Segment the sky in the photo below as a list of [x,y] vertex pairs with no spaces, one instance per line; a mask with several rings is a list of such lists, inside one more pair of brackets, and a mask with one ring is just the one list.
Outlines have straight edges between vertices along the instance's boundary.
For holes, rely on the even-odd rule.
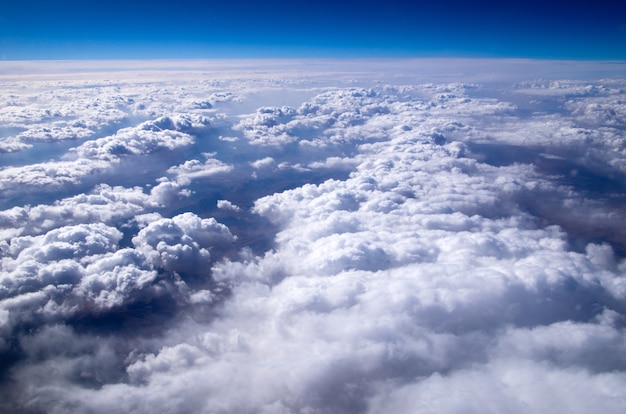
[[78,1],[4,0],[0,6],[0,58],[14,60],[55,59],[208,58],[243,57],[425,57],[439,56],[552,58],[557,59],[626,59],[626,13],[622,2],[580,0],[567,2],[541,1],[496,1],[484,0],[469,2],[454,0],[432,1],[297,1],[270,0],[264,1],[121,1]]
[[189,413],[477,414],[558,412],[623,414],[626,405],[626,14],[618,1],[483,1],[385,2],[295,1],[5,1],[0,2],[0,411],[18,414]]

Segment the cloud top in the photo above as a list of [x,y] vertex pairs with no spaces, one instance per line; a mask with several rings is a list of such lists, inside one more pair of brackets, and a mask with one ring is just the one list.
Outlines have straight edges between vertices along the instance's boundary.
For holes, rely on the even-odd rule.
[[[15,92],[14,104],[30,110],[18,126],[17,111],[5,110],[2,127],[11,132],[5,144],[48,148],[49,154],[32,155],[27,147],[8,153],[0,172],[0,187],[6,195],[0,214],[0,356],[2,409],[12,412],[154,412],[254,412],[375,413],[540,412],[549,411],[622,413],[626,400],[625,279],[624,185],[622,101],[626,86],[620,77],[598,77],[573,76],[489,81],[457,75],[454,83],[431,74],[428,82],[408,64],[391,75],[353,70],[286,72],[225,72],[213,79],[196,71],[158,72],[142,83],[123,71],[114,75],[103,98],[77,80],[61,84],[59,94],[92,104],[91,113],[46,95],[40,84],[24,82],[33,99]],[[94,119],[85,136],[60,137],[78,119]],[[48,139],[34,138],[40,128],[52,128]],[[120,118],[96,121],[100,110]],[[494,70],[508,67],[506,62],[492,61]]]

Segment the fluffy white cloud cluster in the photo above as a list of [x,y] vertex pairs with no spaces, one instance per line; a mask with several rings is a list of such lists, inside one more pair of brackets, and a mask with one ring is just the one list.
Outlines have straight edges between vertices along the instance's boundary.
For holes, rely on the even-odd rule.
[[[12,206],[1,212],[0,351],[14,359],[8,363],[4,408],[15,411],[82,412],[200,412],[327,413],[590,412],[621,413],[626,405],[626,234],[622,229],[625,188],[621,182],[624,80],[535,82],[480,84],[473,81],[424,83],[404,72],[402,85],[376,81],[374,75],[360,86],[307,89],[307,95],[279,81],[258,110],[230,115],[217,113],[221,104],[236,112],[235,96],[216,90],[230,86],[242,99],[262,96],[255,80],[226,79],[204,84],[154,82],[150,108],[156,115],[105,137],[86,141],[71,152],[81,160],[96,160],[110,168],[146,162],[151,174],[117,170],[117,185],[101,182],[88,192],[30,206]],[[4,173],[33,165],[0,170],[0,185],[10,186]],[[202,111],[214,111],[210,129]]]
[[[626,399],[625,341],[623,318],[626,284],[624,263],[614,266],[610,246],[589,244],[585,253],[571,252],[564,235],[556,226],[543,227],[514,202],[521,193],[549,183],[526,165],[492,166],[461,156],[458,143],[434,144],[413,128],[385,129],[388,119],[375,120],[388,139],[361,147],[361,163],[347,181],[330,180],[318,185],[307,185],[257,200],[255,210],[279,226],[275,249],[262,257],[244,256],[238,260],[214,266],[215,278],[233,283],[233,299],[208,330],[196,326],[181,342],[144,357],[127,368],[134,385],[105,387],[97,404],[104,404],[108,395],[125,394],[121,407],[128,408],[141,401],[183,411],[346,412],[457,412],[544,411],[558,406],[582,413],[599,404],[609,412],[620,412]],[[169,389],[185,382],[206,384],[193,389]],[[390,112],[385,116],[407,118],[405,114]],[[184,402],[174,398],[181,393],[187,396]],[[82,399],[98,398],[89,391]]]
[[243,131],[245,137],[250,140],[253,144],[274,145],[283,145],[293,141],[297,140],[297,136],[290,134],[287,122],[293,118],[296,114],[295,108],[285,106],[281,108],[275,107],[265,107],[259,108],[254,116],[241,121],[238,127]]
[[217,207],[220,209],[230,210],[235,212],[239,212],[243,210],[238,206],[227,200],[217,200]]
[[137,249],[145,255],[147,262],[156,268],[171,272],[179,272],[207,276],[210,268],[210,248],[234,242],[236,239],[225,225],[217,222],[214,218],[202,219],[192,213],[184,213],[170,219],[166,218],[154,221],[144,228],[133,238],[133,242]]
[[7,194],[13,195],[23,193],[25,187],[32,189],[39,189],[43,191],[57,190],[64,187],[78,184],[83,179],[92,175],[110,172],[112,167],[111,163],[103,160],[92,160],[85,158],[81,158],[71,161],[53,161],[13,167],[9,166],[0,170],[0,189]]
[[24,143],[14,138],[5,138],[0,141],[0,154],[12,153],[24,150],[32,147],[32,145]]
[[[4,339],[19,331],[24,324],[37,324],[62,321],[74,318],[103,315],[114,309],[123,309],[139,301],[144,303],[167,295],[181,304],[202,300],[201,295],[211,295],[209,290],[191,292],[178,273],[208,288],[210,277],[208,273],[211,263],[210,250],[215,249],[224,251],[221,245],[231,245],[236,239],[225,226],[212,219],[202,219],[191,213],[185,213],[169,219],[152,217],[152,221],[133,238],[133,247],[119,247],[124,234],[116,228],[100,223],[65,225],[35,236],[15,236],[2,246],[0,290],[0,312],[2,316],[0,327]],[[6,351],[7,343],[2,343],[2,350]]]
[[62,126],[60,127],[56,126],[54,127],[45,127],[34,129],[30,129],[19,134],[18,137],[21,141],[32,141],[36,140],[45,141],[60,141],[66,139],[80,139],[89,137],[94,133],[92,130],[79,126],[67,127],[69,126]]
[[[342,140],[354,138],[334,135],[345,133],[346,129],[364,122],[373,115],[380,113],[388,112],[388,101],[379,97],[373,90],[351,90],[330,91],[317,95],[309,102],[305,102],[297,109],[285,106],[281,107],[260,107],[254,115],[243,119],[235,128],[243,131],[245,137],[250,140],[252,144],[263,145],[283,145],[291,142],[298,141],[302,144],[310,140],[320,145],[327,145]],[[320,139],[325,134],[327,139]]]
[[191,84],[183,85],[166,77],[154,78],[149,81],[137,82],[136,73],[111,73],[111,79],[106,80],[98,76],[76,71],[71,78],[63,75],[28,79],[5,76],[2,80],[3,88],[0,94],[0,126],[10,131],[9,139],[0,140],[0,152],[14,152],[24,150],[39,142],[57,142],[67,140],[81,140],[87,138],[96,138],[108,135],[122,127],[180,112],[188,113],[185,117],[201,118],[221,103],[236,100],[236,96],[230,91],[222,91],[219,85],[199,79],[197,85]]
[[149,155],[166,150],[173,150],[177,148],[187,146],[193,143],[193,137],[180,130],[191,130],[195,125],[188,117],[175,120],[168,117],[162,117],[155,120],[145,122],[136,127],[131,127],[118,130],[115,135],[85,142],[74,150],[79,158],[98,159],[113,161],[125,156],[134,155]]
[[217,174],[231,172],[234,166],[226,164],[218,159],[208,157],[203,163],[196,159],[189,160],[180,165],[174,166],[168,169],[167,173],[173,176],[178,182],[187,183],[194,179],[211,176]]
[[14,167],[6,167],[0,171],[0,189],[10,194],[19,194],[25,186],[42,191],[53,191],[70,186],[90,183],[97,184],[103,175],[117,175],[120,169],[124,169],[134,165],[133,157],[156,157],[166,153],[188,147],[194,143],[194,137],[190,134],[207,127],[211,123],[205,118],[180,115],[174,118],[162,117],[142,123],[135,127],[122,128],[112,135],[88,141],[70,150],[65,160],[36,163]]
[[[122,124],[130,117],[145,116],[137,107],[132,97],[122,95],[116,85],[97,85],[87,82],[50,82],[41,80],[33,82],[4,82],[3,89],[6,95],[0,110],[0,123],[18,132],[13,136],[21,143],[51,142],[82,139],[95,136]],[[25,88],[30,93],[24,94]]]
[[106,184],[100,184],[89,193],[81,194],[59,200],[52,204],[41,204],[34,206],[17,206],[0,212],[1,237],[8,242],[14,237],[19,236],[40,234],[61,226],[83,223],[103,223],[111,225],[117,225],[122,224],[137,214],[143,213],[145,209],[158,206],[155,201],[139,187],[127,188],[118,186],[112,187]]
[[[116,251],[118,243],[122,237],[122,233],[116,228],[96,223],[61,227],[38,236],[23,236],[13,238],[3,252],[2,263],[2,298],[0,305],[7,314],[2,333],[10,333],[12,328],[29,320],[57,318],[80,312],[88,312],[89,307],[108,307],[121,304],[122,300],[115,297],[126,289],[132,290],[134,281],[142,279],[139,269],[133,267],[141,262],[124,260],[122,251]],[[154,279],[155,273],[146,270],[148,280]],[[100,279],[100,283],[95,283],[95,279]]]

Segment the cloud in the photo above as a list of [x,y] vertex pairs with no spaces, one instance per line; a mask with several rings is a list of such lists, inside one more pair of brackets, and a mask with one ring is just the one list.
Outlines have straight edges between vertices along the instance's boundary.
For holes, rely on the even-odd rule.
[[[82,308],[93,306],[99,309],[108,309],[116,306],[127,305],[134,290],[151,289],[157,275],[156,270],[171,272],[177,271],[198,274],[197,269],[211,265],[209,249],[221,250],[222,246],[232,244],[236,239],[225,226],[212,219],[201,219],[190,212],[168,219],[154,220],[139,232],[133,241],[136,248],[118,248],[124,234],[116,228],[101,223],[81,224],[58,227],[36,236],[29,235],[13,237],[3,250],[2,266],[3,270],[2,287],[3,309],[22,308],[23,299],[32,298],[43,308],[36,312],[66,315],[87,310]],[[45,296],[36,296],[42,291]],[[84,300],[89,303],[77,303]]]
[[240,212],[241,208],[227,200],[217,200],[217,207],[221,209],[230,210],[234,211],[235,212]]
[[192,194],[190,190],[184,187],[184,185],[177,182],[170,181],[166,178],[162,178],[161,181],[158,185],[151,189],[150,193],[157,203],[163,206],[172,205],[184,198],[188,197]]
[[34,140],[43,141],[60,141],[66,139],[77,139],[86,138],[93,135],[93,131],[83,127],[77,126],[71,127],[54,127],[50,128],[46,127],[34,129],[30,129],[18,135],[18,138],[22,141],[36,141]]
[[32,147],[32,145],[24,143],[16,139],[3,139],[0,143],[0,154],[4,154],[16,152],[24,150]]
[[95,174],[99,174],[109,172],[113,167],[112,163],[102,160],[91,160],[83,158],[73,161],[65,161],[47,162],[17,167],[6,167],[0,171],[0,188],[10,194],[17,193],[19,194],[24,187],[37,188],[42,188],[47,190],[51,190],[70,185],[77,184],[85,177]]
[[262,169],[272,167],[275,163],[274,159],[271,157],[266,157],[262,159],[260,159],[250,163],[251,166],[256,169]]
[[7,92],[12,92],[12,97],[0,110],[0,122],[10,128],[20,131],[13,138],[22,145],[17,150],[27,149],[34,142],[55,142],[67,140],[77,140],[96,137],[127,122],[129,118],[138,116],[142,117],[148,115],[137,109],[134,99],[117,93],[114,85],[95,85],[89,82],[68,84],[61,81],[56,83],[43,81],[39,83],[37,92],[26,96],[20,92],[23,84],[7,84]]
[[93,263],[114,253],[123,234],[113,227],[98,223],[59,227],[37,236],[26,236],[14,237],[3,253],[2,264],[1,297],[0,306],[10,312],[10,323],[4,326],[7,330],[29,321],[34,322],[40,319],[55,319],[81,310],[81,304],[69,305],[75,293],[72,288],[80,285],[85,277],[90,273],[87,269]]
[[167,170],[168,174],[172,175],[179,181],[184,182],[188,182],[195,179],[212,176],[217,174],[229,172],[233,170],[233,166],[224,163],[218,159],[208,158],[203,163],[195,159],[190,160],[180,165],[171,167]]
[[239,124],[237,128],[242,130],[245,137],[252,143],[258,145],[283,145],[298,140],[296,136],[289,134],[285,124],[296,115],[296,109],[285,106],[281,108],[275,107],[265,107],[259,108],[254,116],[243,120]]
[[148,155],[167,150],[173,150],[180,147],[187,146],[193,143],[193,137],[179,130],[192,128],[193,123],[178,123],[167,117],[161,117],[156,120],[146,122],[136,127],[121,129],[112,136],[89,141],[74,150],[78,157],[89,159],[97,159],[113,161],[125,156],[140,155]]
[[[194,143],[194,138],[181,130],[198,132],[196,128],[205,128],[208,123],[206,119],[194,119],[183,115],[175,118],[161,117],[152,121],[147,121],[135,127],[122,128],[113,135],[88,141],[70,150],[65,160],[42,162],[16,167],[8,167],[0,170],[0,189],[11,195],[19,195],[22,187],[26,186],[35,191],[57,191],[87,185],[96,185],[103,180],[117,176],[119,171],[131,167],[135,162],[133,158],[150,156],[155,157],[189,146]],[[148,163],[141,173],[145,175],[151,171]]]
[[624,397],[622,389],[624,382],[623,376],[613,373],[594,376],[583,370],[571,369],[562,370],[529,361],[509,361],[496,362],[477,369],[464,370],[448,376],[433,375],[418,383],[398,388],[389,387],[388,396],[375,398],[370,412],[379,412],[385,410],[401,413],[418,411],[428,413],[455,413],[460,411],[472,413],[485,412],[499,412],[503,410],[514,413],[522,413],[549,410],[559,407],[564,407],[572,413],[585,413],[600,405],[610,413],[619,413]]
[[211,255],[210,248],[218,248],[222,245],[234,242],[236,239],[225,225],[218,223],[214,218],[202,219],[192,213],[184,213],[170,219],[166,218],[154,221],[144,228],[133,238],[133,242],[137,249],[143,253],[151,265],[158,269],[162,269],[169,272],[181,272],[193,274],[202,274],[210,268]]
[[[237,72],[212,81],[192,82],[160,73],[140,86],[127,80],[128,94],[106,102],[123,109],[129,123],[103,136],[87,138],[56,160],[38,161],[0,169],[0,186],[14,194],[0,214],[0,329],[5,409],[17,412],[153,412],[155,407],[167,412],[467,412],[590,411],[622,412],[625,397],[624,322],[626,293],[624,252],[621,120],[618,105],[624,91],[622,79],[526,82],[521,74],[508,85],[458,78],[453,83],[432,74],[429,84],[408,68],[392,76],[351,72],[341,75],[310,71],[316,82],[294,75],[279,81]],[[48,186],[66,193],[45,192],[35,204],[27,191]],[[494,60],[492,71],[506,66]]]
[[7,235],[6,239],[16,236],[31,235],[38,235],[58,227],[74,224],[103,223],[117,225],[122,223],[147,209],[156,207],[155,201],[159,202],[159,196],[154,200],[139,187],[127,188],[119,186],[112,187],[106,184],[100,184],[88,193],[80,194],[59,200],[52,204],[39,204],[35,206],[16,206],[10,209],[0,212],[0,220],[3,228],[2,232]]

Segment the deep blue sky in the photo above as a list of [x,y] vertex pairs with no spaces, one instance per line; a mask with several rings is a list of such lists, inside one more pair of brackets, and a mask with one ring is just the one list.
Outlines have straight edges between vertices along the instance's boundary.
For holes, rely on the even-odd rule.
[[75,0],[48,1],[36,0],[0,0],[0,59],[155,58],[282,57],[449,56],[562,58],[567,59],[626,59],[626,0],[570,1],[541,1],[433,0],[429,2],[384,0],[380,1],[278,0],[251,1],[239,0],[208,1],[190,0],[163,1]]

